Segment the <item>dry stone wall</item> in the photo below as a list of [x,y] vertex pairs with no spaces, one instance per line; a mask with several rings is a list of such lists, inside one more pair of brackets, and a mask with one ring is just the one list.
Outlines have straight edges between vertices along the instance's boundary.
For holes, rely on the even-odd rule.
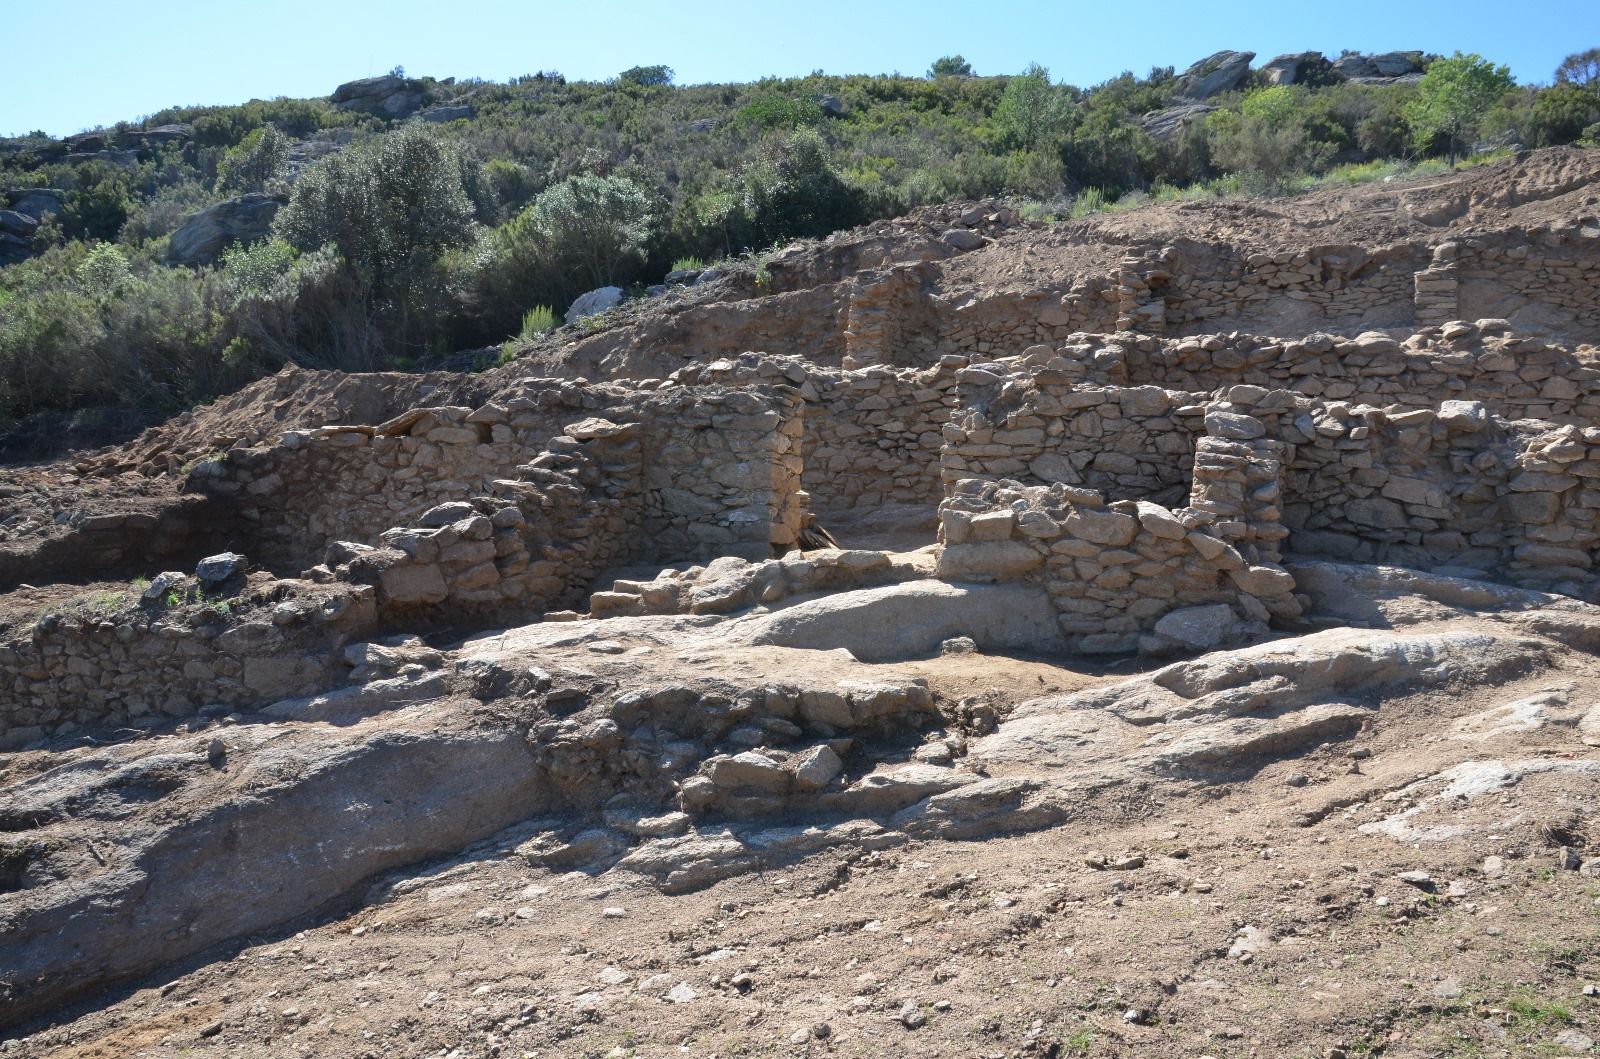
[[27,629],[0,641],[0,749],[12,749],[46,735],[189,716],[209,706],[223,712],[323,690],[348,671],[340,653],[348,638],[370,632],[376,615],[373,590],[358,586],[315,586],[299,582],[275,584],[247,599],[234,598],[227,605],[164,607],[161,602],[104,614],[60,613],[46,615]]
[[1193,463],[1194,440],[1203,430],[1203,395],[1180,393],[1153,386],[1124,387],[1082,383],[1068,360],[1044,350],[1026,360],[972,365],[957,372],[961,409],[945,427],[941,464],[946,489],[967,478],[1006,479],[1035,484],[1059,483],[1099,490],[1114,499],[1150,499],[1175,506],[1187,496]]
[[[191,487],[226,502],[255,560],[292,571],[317,563],[332,540],[367,542],[393,526],[406,524],[441,503],[489,493],[494,482],[510,477],[576,418],[593,413],[640,424],[638,465],[650,467],[640,514],[641,558],[695,558],[727,545],[746,550],[794,541],[805,499],[797,496],[800,454],[791,440],[799,436],[798,398],[786,393],[745,394],[730,389],[690,393],[666,387],[652,391],[558,380],[525,379],[480,407],[419,408],[375,427],[335,426],[286,433],[274,446],[235,449],[190,471]],[[775,531],[758,510],[739,512],[739,507],[778,508]]]
[[1296,340],[1237,333],[1193,336],[1163,340],[1130,333],[1077,335],[1044,356],[1058,361],[1029,357],[1030,363],[1048,364],[1065,378],[1117,385],[1157,385],[1191,393],[1217,393],[1241,384],[1329,400],[1356,400],[1385,407],[1426,408],[1448,399],[1483,401],[1497,415],[1510,419],[1536,418],[1583,424],[1600,418],[1600,357],[1588,346],[1571,351],[1537,337],[1515,333],[1503,319],[1481,319],[1474,322],[1454,320],[1400,340],[1376,331],[1343,338],[1317,331]]
[[[937,575],[952,581],[1021,581],[1039,584],[1048,592],[1068,649],[1090,653],[1142,650],[1154,653],[1217,644],[1226,632],[1260,627],[1272,618],[1291,619],[1300,613],[1291,576],[1274,562],[1252,561],[1230,538],[1241,520],[1194,508],[1173,510],[1145,501],[1107,501],[1096,491],[1065,485],[1035,486],[970,479],[959,482],[940,509],[942,548]],[[1196,619],[1202,631],[1183,632],[1186,617]],[[1220,452],[1248,464],[1252,455]],[[1190,612],[1163,626],[1162,621],[1177,612]]]
[[804,403],[802,447],[803,485],[811,507],[827,525],[892,506],[925,508],[930,516],[943,494],[939,466],[943,426],[958,404],[956,372],[968,362],[955,356],[923,369],[872,366],[856,370],[817,366],[799,358],[749,353],[683,368],[670,381],[687,385],[710,383],[741,386],[786,385],[794,387]]

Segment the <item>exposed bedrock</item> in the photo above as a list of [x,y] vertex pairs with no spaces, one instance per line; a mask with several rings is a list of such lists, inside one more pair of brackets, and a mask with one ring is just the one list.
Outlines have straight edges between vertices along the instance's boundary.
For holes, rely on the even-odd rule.
[[0,801],[6,836],[0,888],[9,890],[0,909],[1,1022],[13,1022],[96,986],[152,969],[233,937],[267,928],[324,907],[376,872],[451,852],[545,808],[549,796],[525,740],[515,727],[482,725],[443,706],[398,728],[373,719],[345,727],[318,727],[287,732],[267,725],[232,727],[218,737],[177,737],[89,753],[7,790]]

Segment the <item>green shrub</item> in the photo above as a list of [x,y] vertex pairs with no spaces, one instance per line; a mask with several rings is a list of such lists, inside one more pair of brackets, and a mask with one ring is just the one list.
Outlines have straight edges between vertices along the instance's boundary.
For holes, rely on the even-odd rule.
[[228,149],[219,164],[215,187],[220,194],[239,194],[265,191],[279,183],[287,175],[290,139],[271,125],[266,125],[251,132],[235,146]]
[[559,321],[553,309],[548,306],[540,305],[530,309],[523,315],[521,329],[518,337],[525,340],[530,340],[554,330],[559,325]]
[[689,256],[675,259],[670,267],[669,272],[690,271],[702,271],[707,267],[707,263],[699,257]]
[[1069,117],[1070,97],[1062,88],[1050,82],[1048,69],[1032,63],[1021,76],[1011,78],[992,117],[1001,142],[1006,147],[1027,151],[1052,140],[1065,129]]
[[738,110],[735,116],[740,123],[756,126],[763,129],[792,129],[819,125],[824,119],[823,111],[815,100],[794,98],[775,93],[768,93],[754,99]]
[[636,66],[623,71],[618,76],[618,82],[648,87],[670,85],[674,75],[672,68],[665,65],[651,65],[649,66]]

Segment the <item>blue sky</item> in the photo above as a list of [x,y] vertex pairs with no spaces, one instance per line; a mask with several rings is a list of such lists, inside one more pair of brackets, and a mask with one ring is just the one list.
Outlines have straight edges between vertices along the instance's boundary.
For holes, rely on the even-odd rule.
[[752,80],[769,74],[921,72],[940,54],[961,53],[982,73],[1016,73],[1033,60],[1048,66],[1056,79],[1087,86],[1130,69],[1142,75],[1155,65],[1182,66],[1222,48],[1256,51],[1258,63],[1280,52],[1409,49],[1475,51],[1510,66],[1519,82],[1546,82],[1564,54],[1600,45],[1600,0],[1331,0],[1081,2],[842,0],[688,0],[611,0],[604,2],[387,0],[383,3],[293,0],[248,5],[237,0],[72,0],[0,4],[8,42],[0,69],[0,134],[42,129],[56,136],[151,113],[168,105],[238,103],[254,97],[327,95],[338,83],[403,65],[410,73],[500,80],[540,69],[558,69],[572,79],[600,79],[637,64],[665,63],[676,69],[679,83]]

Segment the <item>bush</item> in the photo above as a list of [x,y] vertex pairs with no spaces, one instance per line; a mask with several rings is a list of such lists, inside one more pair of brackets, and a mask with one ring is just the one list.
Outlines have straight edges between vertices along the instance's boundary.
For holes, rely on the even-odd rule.
[[687,257],[681,257],[674,260],[669,270],[670,272],[691,271],[702,271],[708,266],[705,261],[697,257],[691,256]]
[[1001,142],[1007,147],[1027,151],[1055,138],[1066,126],[1071,101],[1062,90],[1050,82],[1048,69],[1032,63],[1021,76],[1010,79],[994,113],[993,121]]
[[438,317],[446,310],[438,266],[445,251],[470,244],[477,235],[473,208],[463,185],[463,162],[455,149],[418,125],[405,125],[387,135],[328,157],[306,171],[296,183],[288,204],[280,210],[273,226],[280,239],[305,252],[328,246],[336,251],[354,281],[346,286],[378,314],[380,327],[404,349],[426,344],[437,332]]
[[290,140],[273,126],[266,125],[251,132],[235,146],[229,149],[219,163],[215,187],[219,193],[232,195],[264,191],[280,182],[287,175]]
[[594,287],[625,282],[632,277],[626,267],[643,262],[655,217],[648,195],[626,177],[574,176],[543,192],[529,209],[512,224],[526,229],[521,237],[538,239],[554,268],[581,272]]
[[819,125],[825,118],[820,106],[815,100],[792,98],[774,93],[757,97],[736,112],[736,119],[742,123],[757,126],[764,129],[788,129]]
[[559,321],[553,309],[548,306],[540,305],[529,309],[523,316],[518,338],[525,340],[530,340],[554,330],[559,326]]
[[674,74],[671,67],[664,65],[653,65],[649,66],[636,66],[624,71],[617,76],[620,83],[644,86],[665,86],[671,84]]

